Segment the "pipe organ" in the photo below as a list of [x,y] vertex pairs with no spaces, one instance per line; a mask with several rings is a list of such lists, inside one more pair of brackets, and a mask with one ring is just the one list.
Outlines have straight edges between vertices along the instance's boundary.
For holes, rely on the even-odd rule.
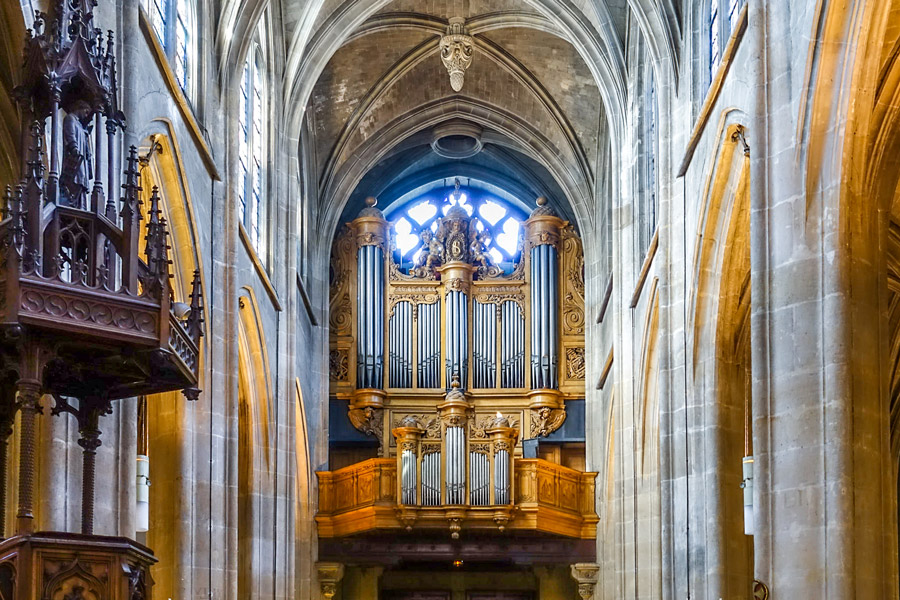
[[523,225],[515,257],[502,268],[485,248],[488,231],[473,208],[462,205],[458,191],[449,198],[442,215],[418,233],[422,246],[411,263],[398,256],[393,228],[370,197],[358,217],[339,232],[333,245],[330,309],[330,372],[332,396],[348,402],[348,416],[355,427],[378,440],[379,456],[396,460],[396,502],[402,522],[410,526],[426,511],[441,508],[455,538],[469,510],[490,509],[494,524],[502,529],[514,515],[516,459],[521,457],[521,439],[548,436],[565,421],[565,399],[584,397],[584,293],[582,244],[573,226],[558,217],[543,197]]

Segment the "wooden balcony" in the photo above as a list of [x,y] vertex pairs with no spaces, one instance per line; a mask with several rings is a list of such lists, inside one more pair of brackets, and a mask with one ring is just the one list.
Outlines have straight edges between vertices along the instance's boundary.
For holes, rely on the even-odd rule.
[[319,511],[316,517],[319,538],[335,538],[369,533],[410,530],[420,531],[479,532],[543,533],[577,539],[595,539],[598,519],[594,506],[596,473],[578,471],[539,459],[514,459],[513,504],[484,506],[460,505],[427,506],[399,504],[397,461],[394,457],[368,460],[334,471],[317,472],[319,484]]

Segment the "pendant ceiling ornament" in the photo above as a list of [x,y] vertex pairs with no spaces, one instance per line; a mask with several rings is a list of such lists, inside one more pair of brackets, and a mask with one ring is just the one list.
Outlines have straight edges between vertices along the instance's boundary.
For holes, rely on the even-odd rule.
[[464,19],[460,17],[455,17],[449,19],[449,25],[444,36],[440,39],[440,49],[441,59],[449,74],[452,89],[457,92],[461,91],[464,83],[465,72],[471,64],[474,56],[474,39],[466,33]]

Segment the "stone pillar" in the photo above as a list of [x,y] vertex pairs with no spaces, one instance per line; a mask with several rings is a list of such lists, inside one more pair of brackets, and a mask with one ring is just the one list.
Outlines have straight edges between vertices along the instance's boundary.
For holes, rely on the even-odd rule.
[[344,566],[342,563],[328,562],[321,562],[316,564],[319,584],[320,586],[321,598],[325,600],[331,600],[337,595],[338,583],[342,580],[344,573]]
[[587,600],[593,598],[595,586],[598,582],[599,569],[599,565],[594,563],[576,563],[571,566],[571,575],[578,585],[578,595],[583,600]]

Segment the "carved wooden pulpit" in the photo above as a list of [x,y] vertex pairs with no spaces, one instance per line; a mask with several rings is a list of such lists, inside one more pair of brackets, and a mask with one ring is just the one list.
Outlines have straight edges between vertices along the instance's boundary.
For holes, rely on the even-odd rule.
[[[6,187],[0,231],[0,378],[5,383],[0,394],[0,539],[0,598],[63,600],[133,600],[150,598],[149,566],[155,561],[150,550],[127,538],[92,535],[96,451],[100,444],[99,420],[118,399],[182,389],[188,399],[196,399],[203,310],[199,273],[195,272],[189,304],[174,302],[170,281],[168,234],[155,189],[142,217],[137,153],[133,146],[124,161],[119,160],[119,136],[126,122],[118,106],[114,37],[94,27],[93,11],[97,0],[55,0],[50,13],[37,12],[25,43],[23,73],[16,93],[23,125],[22,178],[16,185]],[[83,456],[82,533],[35,532],[32,514],[36,444],[35,416],[45,409],[77,419]],[[7,539],[3,527],[6,511],[7,444],[18,412],[20,432],[16,533]],[[126,163],[121,185],[118,171],[122,162]]]

